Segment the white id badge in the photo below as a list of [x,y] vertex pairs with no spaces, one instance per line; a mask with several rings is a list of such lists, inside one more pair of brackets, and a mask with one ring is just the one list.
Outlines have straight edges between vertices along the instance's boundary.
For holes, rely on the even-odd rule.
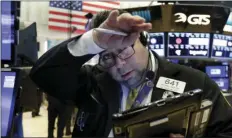
[[186,84],[186,82],[181,81],[168,78],[164,77],[160,77],[156,85],[156,87],[162,89],[178,93],[182,94],[184,91]]

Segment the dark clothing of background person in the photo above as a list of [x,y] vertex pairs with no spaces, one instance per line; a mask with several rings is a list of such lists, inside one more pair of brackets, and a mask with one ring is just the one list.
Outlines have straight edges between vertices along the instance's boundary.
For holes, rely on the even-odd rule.
[[42,98],[43,100],[43,95],[41,94],[43,94],[39,88],[36,94],[37,96],[37,102],[38,100],[37,105],[37,107],[36,108],[32,110],[32,117],[40,116],[39,111],[40,113],[40,108],[43,101]]
[[[72,56],[67,48],[67,44],[72,41],[77,41],[81,36],[77,36],[66,41],[51,49],[41,57],[31,71],[30,75],[33,80],[39,87],[44,89],[49,94],[55,97],[61,101],[68,104],[75,104],[78,108],[80,113],[89,113],[88,117],[84,116],[85,124],[83,130],[80,130],[80,124],[75,125],[73,133],[73,137],[96,136],[108,137],[110,131],[112,127],[112,114],[118,112],[120,105],[119,101],[121,89],[119,83],[112,79],[108,73],[99,70],[97,66],[81,66],[95,55],[94,54],[90,54],[77,57]],[[226,102],[217,84],[208,77],[205,73],[188,67],[167,62],[165,59],[161,59],[156,53],[153,53],[158,61],[158,70],[156,73],[156,78],[153,84],[156,84],[160,76],[174,79],[186,82],[185,91],[196,89],[203,89],[205,98],[212,100],[214,104],[211,116],[205,137],[227,137],[231,136],[232,130],[232,119],[231,108]],[[161,99],[165,90],[154,87],[152,95],[152,102]],[[93,100],[93,95],[98,99]]]
[[65,130],[65,135],[68,136],[72,134],[71,130],[71,126],[72,122],[71,124],[72,120],[72,116],[74,109],[73,107],[72,110],[70,114],[67,119],[65,128],[66,132]]
[[55,122],[56,118],[58,118],[57,127],[57,137],[61,138],[62,136],[63,138],[63,132],[67,122],[69,119],[72,113],[72,106],[71,106],[64,104],[57,99],[51,96],[47,95],[48,105],[48,136],[49,138],[53,138],[54,136],[54,130]]

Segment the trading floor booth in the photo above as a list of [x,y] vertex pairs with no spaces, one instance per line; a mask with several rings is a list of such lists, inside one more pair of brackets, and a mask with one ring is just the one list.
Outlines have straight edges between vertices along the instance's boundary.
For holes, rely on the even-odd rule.
[[[124,9],[134,15],[138,15],[143,17],[148,22],[152,24],[152,29],[148,32],[150,36],[148,40],[149,48],[154,51],[160,56],[167,59],[171,62],[188,66],[202,71],[209,75],[219,86],[224,94],[228,96],[231,95],[232,97],[232,92],[230,83],[231,75],[231,70],[230,63],[232,60],[232,13],[230,8],[225,6],[219,5],[193,4],[180,4],[177,3],[170,5],[169,4],[144,7],[132,8]],[[228,65],[223,65],[225,63]]]
[[23,137],[22,120],[22,109],[19,102],[21,90],[20,83],[20,70],[18,69],[13,69],[15,61],[16,55],[16,48],[18,35],[19,23],[17,17],[19,12],[18,9],[20,3],[15,1],[1,1],[1,20],[2,18],[1,27],[1,137]]
[[[228,63],[232,61],[232,13],[230,8],[220,6],[175,4],[173,5],[158,5],[154,6],[124,9],[134,15],[138,15],[144,17],[146,21],[152,23],[153,28],[148,32],[150,37],[148,40],[149,48],[162,57],[167,59],[175,63],[180,64],[180,60],[184,64],[190,63],[193,61],[199,64],[203,61],[218,62],[226,62]],[[1,106],[2,120],[2,137],[9,137],[18,136],[23,137],[22,120],[22,111],[21,107],[29,107],[36,105],[31,102],[34,98],[27,100],[28,92],[32,93],[32,89],[27,86],[28,74],[31,68],[38,58],[39,43],[37,41],[36,22],[26,28],[19,30],[19,24],[17,21],[17,8],[13,6],[14,2],[6,1],[1,3],[2,9],[2,22],[1,26],[2,30],[1,57],[2,65],[8,64],[8,68],[4,68],[1,72],[1,82],[2,102]],[[210,65],[207,64],[198,69],[207,73],[219,86],[223,92],[232,94],[231,90],[230,81],[231,76],[230,71],[231,66],[219,64]],[[20,76],[22,67],[28,67],[26,71],[24,68],[24,75],[22,79]],[[37,89],[32,83],[33,90],[35,94]],[[24,99],[24,101],[19,101],[19,99]]]

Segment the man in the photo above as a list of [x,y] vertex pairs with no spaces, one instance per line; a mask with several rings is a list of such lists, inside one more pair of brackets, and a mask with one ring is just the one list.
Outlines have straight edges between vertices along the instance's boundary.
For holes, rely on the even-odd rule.
[[[152,27],[150,23],[145,23],[144,19],[138,16],[133,16],[128,13],[119,13],[118,9],[110,12],[102,12],[95,16],[92,20],[89,31],[80,36],[75,37],[60,44],[50,50],[41,57],[31,71],[31,77],[38,85],[51,95],[68,104],[76,104],[79,109],[77,121],[73,133],[73,137],[84,136],[101,136],[103,137],[112,136],[112,114],[131,108],[132,106],[129,101],[132,91],[138,91],[144,81],[147,70],[152,70],[155,74],[154,84],[156,84],[161,76],[186,82],[185,91],[191,90],[199,88],[204,90],[204,97],[213,101],[214,105],[212,114],[207,131],[206,136],[210,137],[215,136],[228,137],[231,133],[232,127],[229,112],[230,107],[225,101],[218,87],[208,76],[201,72],[187,67],[170,63],[157,56],[157,54],[147,50],[145,46],[144,39],[141,39],[143,35],[142,31],[148,31]],[[166,90],[155,87],[143,98],[141,104],[145,104],[162,98]],[[104,33],[93,29],[98,27],[108,29],[120,31],[128,33],[128,36],[122,36]],[[99,65],[93,66],[81,66],[96,54],[100,54]],[[180,137],[180,134],[170,134],[170,137]]]

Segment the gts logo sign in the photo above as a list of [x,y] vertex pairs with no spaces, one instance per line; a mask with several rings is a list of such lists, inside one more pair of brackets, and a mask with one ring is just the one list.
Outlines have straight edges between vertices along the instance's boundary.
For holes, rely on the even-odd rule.
[[188,17],[183,13],[177,13],[173,15],[178,18],[177,19],[177,20],[174,21],[177,22],[181,22],[185,23],[187,21],[189,24],[194,25],[206,25],[210,24],[210,15],[198,14],[193,14],[188,16]]

